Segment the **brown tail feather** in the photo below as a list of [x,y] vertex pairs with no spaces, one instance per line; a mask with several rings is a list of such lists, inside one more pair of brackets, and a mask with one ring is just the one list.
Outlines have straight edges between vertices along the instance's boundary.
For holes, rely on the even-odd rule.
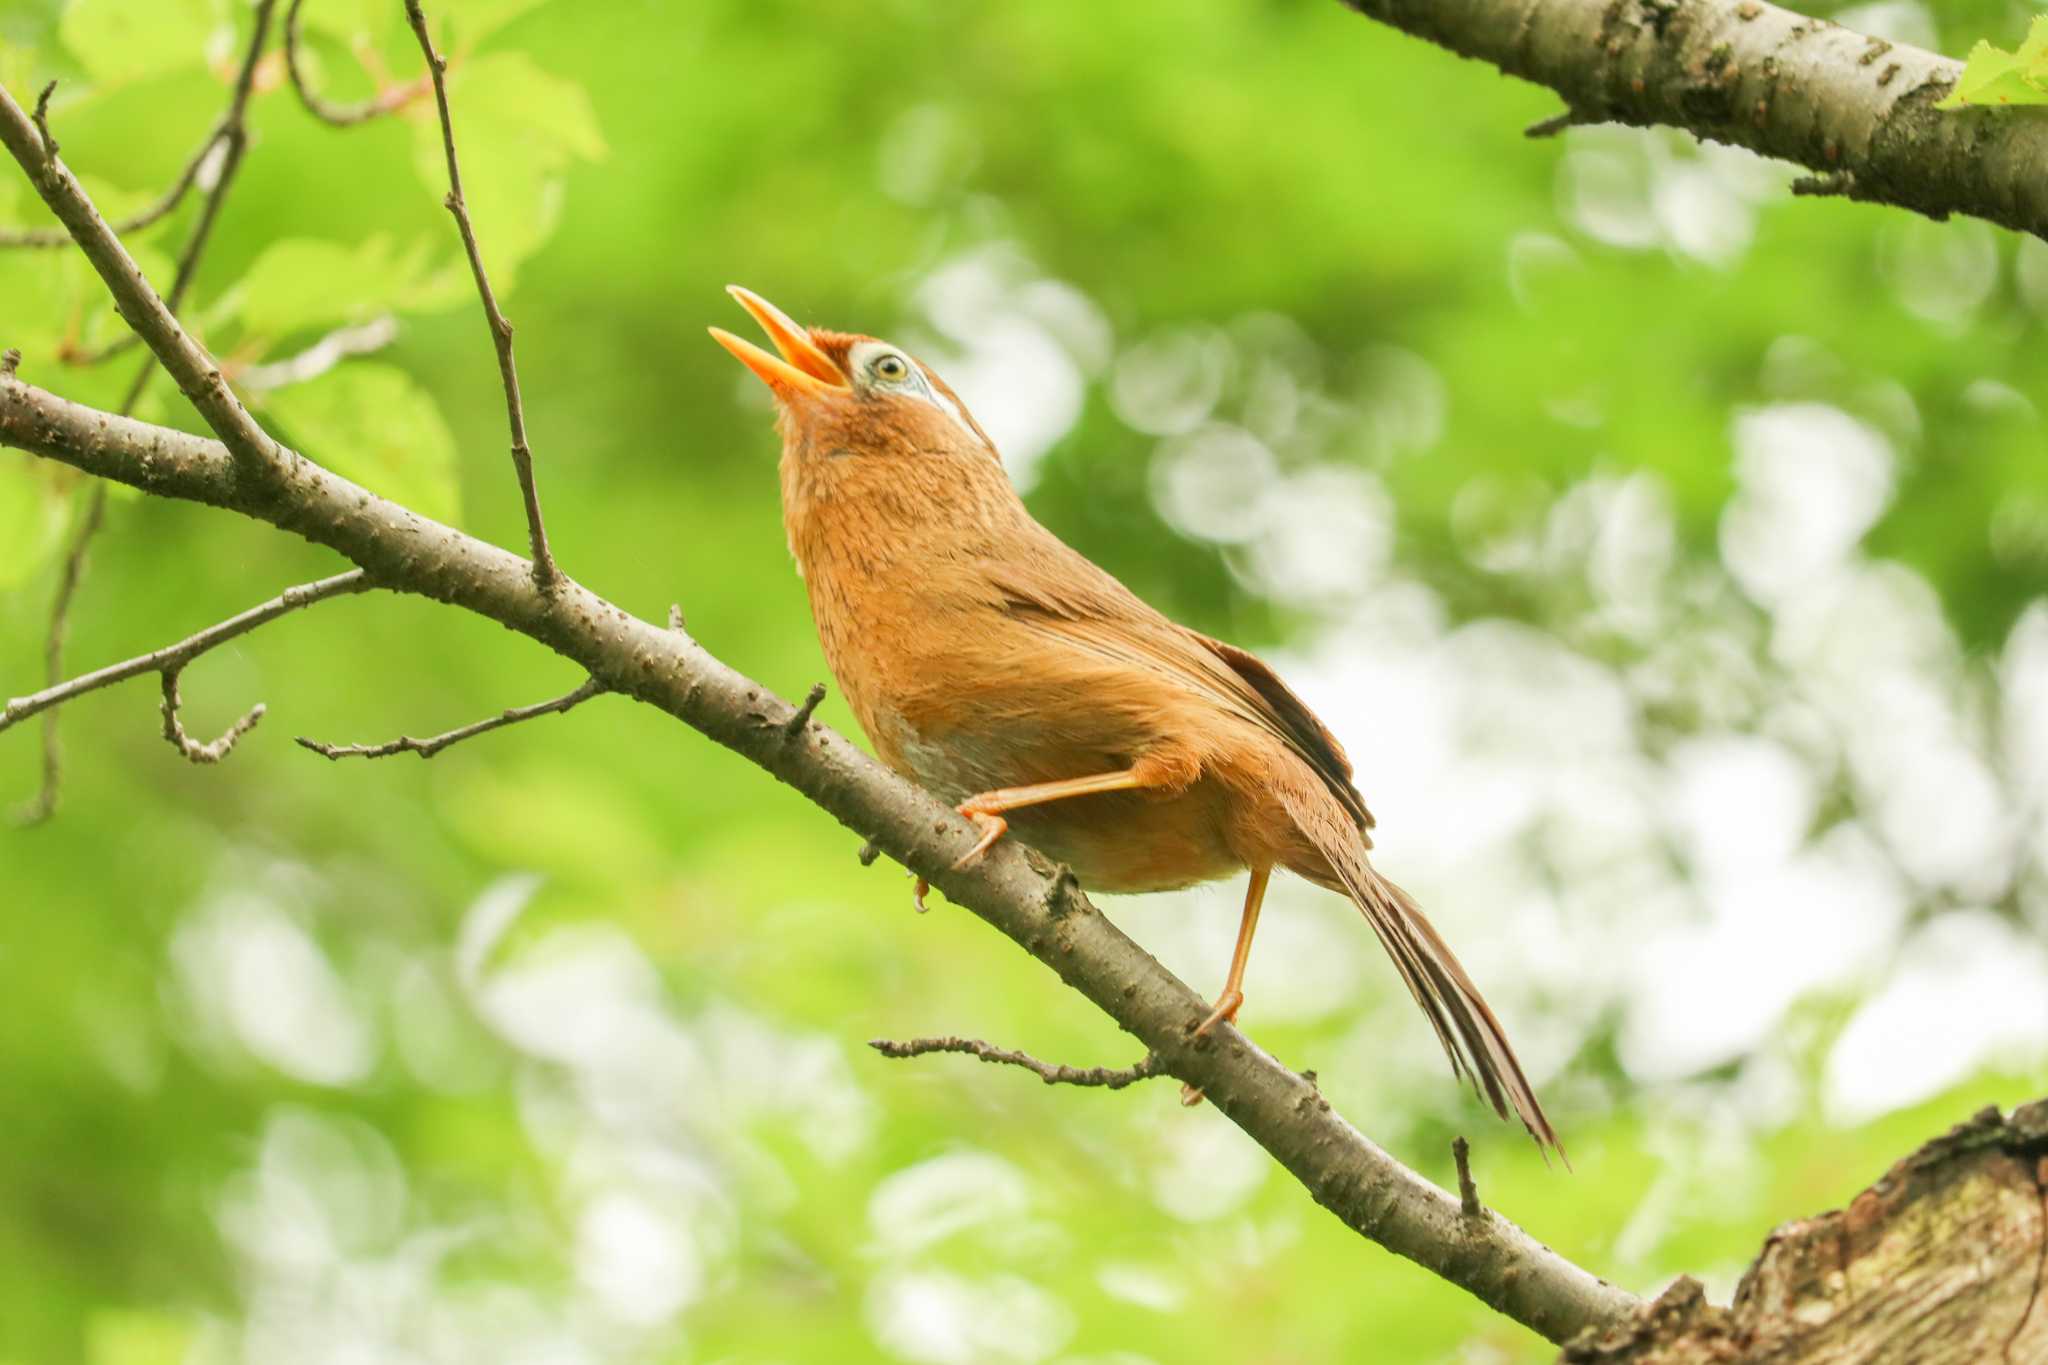
[[1325,822],[1311,818],[1297,822],[1327,860],[1339,888],[1354,901],[1388,953],[1407,988],[1430,1021],[1459,1079],[1469,1079],[1502,1118],[1509,1117],[1509,1105],[1538,1143],[1564,1155],[1561,1144],[1524,1073],[1503,1028],[1447,944],[1407,893],[1373,869],[1355,835],[1348,837],[1319,829]]

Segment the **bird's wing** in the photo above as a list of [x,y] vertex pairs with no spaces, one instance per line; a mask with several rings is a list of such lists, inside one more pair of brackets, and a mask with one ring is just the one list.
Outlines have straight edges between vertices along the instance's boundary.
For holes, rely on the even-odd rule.
[[1375,821],[1352,782],[1353,767],[1338,740],[1262,660],[1239,648],[1182,627],[1143,602],[1110,575],[1048,534],[1045,552],[1000,566],[994,575],[1005,611],[1092,653],[1164,673],[1280,739],[1312,768],[1363,834]]

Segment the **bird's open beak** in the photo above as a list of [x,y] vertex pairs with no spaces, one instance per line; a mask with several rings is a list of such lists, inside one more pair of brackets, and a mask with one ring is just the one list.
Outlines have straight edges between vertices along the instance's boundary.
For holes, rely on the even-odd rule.
[[710,335],[764,381],[781,399],[849,389],[848,381],[831,359],[810,340],[806,330],[762,297],[742,287],[730,284],[727,291],[754,317],[776,347],[780,357],[718,327],[709,328]]

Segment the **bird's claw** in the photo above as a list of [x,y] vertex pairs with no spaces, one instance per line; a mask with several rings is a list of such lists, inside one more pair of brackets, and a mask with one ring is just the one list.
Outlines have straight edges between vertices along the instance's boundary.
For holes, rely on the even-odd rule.
[[979,860],[1007,831],[1007,823],[1001,816],[964,805],[957,809],[959,814],[974,823],[981,833],[977,843],[953,863],[952,870],[960,870]]
[[1194,1030],[1193,1037],[1200,1038],[1207,1036],[1216,1024],[1223,1022],[1233,1022],[1245,999],[1242,990],[1230,990],[1223,995],[1209,1014]]
[[921,876],[917,876],[914,882],[913,895],[914,907],[917,913],[922,914],[927,913],[929,908],[925,901],[925,897],[930,888],[929,882]]

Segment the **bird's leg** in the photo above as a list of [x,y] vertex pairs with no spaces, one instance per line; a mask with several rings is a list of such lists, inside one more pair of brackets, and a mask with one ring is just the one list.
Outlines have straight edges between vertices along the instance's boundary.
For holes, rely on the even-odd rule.
[[[1194,1037],[1204,1037],[1219,1022],[1234,1020],[1244,1001],[1242,982],[1271,869],[1269,865],[1252,868],[1232,960],[1223,990],[1210,1014],[1195,1028]],[[1189,1106],[1199,1103],[1203,1097],[1201,1089],[1183,1084],[1181,1102]]]
[[974,822],[981,832],[979,842],[952,865],[956,870],[977,861],[1006,831],[1009,825],[1000,817],[1002,812],[1080,796],[1125,790],[1156,784],[1157,779],[1143,775],[1135,768],[1087,777],[992,790],[971,796],[956,807],[958,813]]
[[[1105,774],[982,792],[966,799],[955,810],[975,824],[982,834],[976,844],[952,864],[955,870],[968,866],[983,855],[1009,828],[999,812],[1080,796],[1158,785],[1158,778],[1134,768]],[[918,877],[914,889],[914,903],[921,914],[927,909],[924,898],[930,887],[926,879]]]
[[1234,952],[1223,990],[1211,1012],[1195,1030],[1195,1037],[1203,1037],[1219,1022],[1234,1020],[1244,1000],[1242,982],[1271,869],[1267,866],[1252,869]]

